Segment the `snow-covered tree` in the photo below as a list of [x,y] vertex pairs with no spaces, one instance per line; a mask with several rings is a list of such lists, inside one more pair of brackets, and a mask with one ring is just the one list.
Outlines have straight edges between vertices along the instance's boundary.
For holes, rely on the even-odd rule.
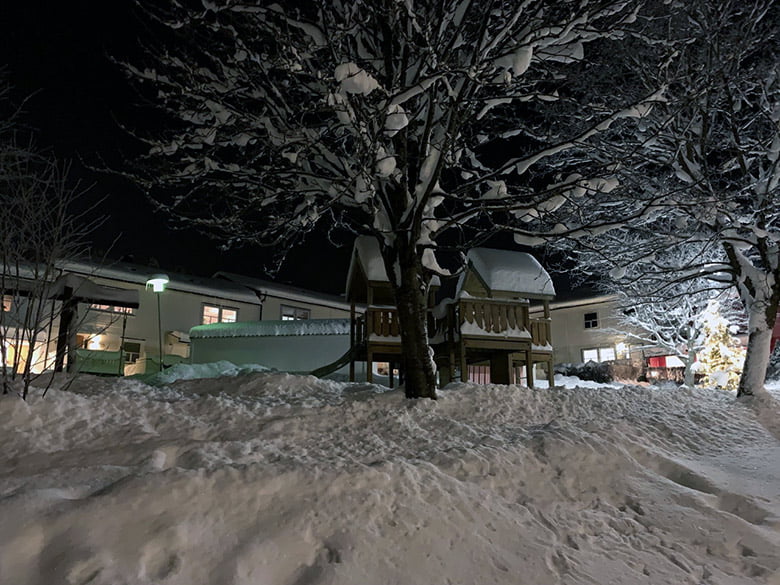
[[[133,173],[158,203],[173,215],[222,235],[226,245],[249,242],[286,249],[321,221],[376,237],[396,297],[404,356],[406,391],[409,397],[435,397],[435,373],[427,342],[425,294],[431,275],[440,270],[433,252],[436,239],[449,228],[457,235],[467,223],[493,231],[508,226],[502,219],[488,220],[493,213],[528,219],[563,205],[560,189],[540,189],[540,180],[551,173],[548,164],[571,180],[582,193],[609,191],[615,184],[600,177],[611,172],[598,162],[584,166],[582,145],[628,120],[645,114],[658,94],[623,91],[639,87],[617,80],[626,71],[615,63],[608,82],[593,83],[586,59],[592,45],[628,43],[642,1],[626,0],[316,0],[306,3],[220,0],[147,4],[145,11],[167,34],[155,32],[146,65],[125,64],[131,76],[150,88],[148,96],[162,107],[167,122],[163,129],[143,136],[151,149]],[[527,242],[533,231],[523,228],[520,241]]]
[[660,348],[679,358],[685,366],[684,383],[688,386],[694,386],[694,365],[698,352],[702,349],[704,338],[700,316],[706,307],[711,293],[700,288],[697,283],[677,283],[664,287],[660,290],[650,287],[642,281],[619,285],[613,282],[605,290],[616,295],[619,310],[615,331],[627,337],[632,344],[638,344],[650,348]]
[[734,333],[737,328],[721,315],[720,304],[714,299],[708,303],[698,320],[703,336],[703,342],[698,361],[696,371],[707,376],[708,383],[714,386],[736,391],[738,386],[744,361],[745,353]]
[[645,209],[619,229],[580,240],[581,261],[594,269],[618,279],[627,267],[639,265],[644,269],[643,277],[670,282],[706,278],[715,286],[735,287],[749,316],[747,356],[738,391],[741,396],[762,389],[770,348],[771,333],[780,301],[780,61],[780,4],[775,0],[761,0],[756,2],[696,0],[670,3],[677,12],[670,29],[678,50],[672,61],[656,75],[647,74],[651,84],[664,83],[666,101],[643,119],[634,149],[619,173],[647,183],[642,189],[617,193],[613,213],[621,214],[622,205],[634,211],[639,200]]

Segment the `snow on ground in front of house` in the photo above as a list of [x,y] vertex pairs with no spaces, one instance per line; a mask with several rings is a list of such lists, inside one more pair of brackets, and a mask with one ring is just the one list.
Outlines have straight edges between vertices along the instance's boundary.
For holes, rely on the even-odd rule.
[[338,585],[437,584],[733,584],[780,583],[780,383],[752,404],[719,390],[563,384],[553,389],[454,384],[441,391],[439,401],[406,401],[400,392],[365,384],[348,384],[269,372],[208,379],[183,380],[164,387],[150,387],[138,381],[79,377],[68,391],[51,390],[43,400],[37,393],[26,403],[13,396],[0,397],[0,581],[30,585],[75,584],[205,584]]

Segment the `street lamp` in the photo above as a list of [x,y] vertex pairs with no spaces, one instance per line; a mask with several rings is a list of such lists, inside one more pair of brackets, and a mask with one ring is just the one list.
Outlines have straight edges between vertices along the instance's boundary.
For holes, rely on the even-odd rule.
[[157,298],[158,328],[159,360],[159,371],[161,372],[163,368],[163,353],[162,334],[161,311],[160,298],[165,289],[165,287],[169,281],[169,277],[165,274],[154,274],[147,279],[146,284],[146,289],[150,289],[156,294]]

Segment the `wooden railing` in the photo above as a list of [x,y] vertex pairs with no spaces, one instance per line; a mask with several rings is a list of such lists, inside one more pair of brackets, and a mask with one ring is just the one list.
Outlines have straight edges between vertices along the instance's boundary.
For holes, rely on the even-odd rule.
[[459,301],[457,308],[459,314],[458,321],[461,332],[465,323],[473,324],[476,328],[483,331],[487,334],[506,334],[511,337],[513,333],[517,334],[521,331],[530,332],[532,344],[540,346],[552,345],[551,340],[550,320],[545,318],[537,319],[530,319],[528,305],[510,301],[478,299],[464,299]]
[[395,309],[381,308],[368,308],[366,314],[367,336],[390,337],[399,337],[400,333],[397,312]]
[[468,299],[459,301],[458,306],[460,326],[467,322],[488,333],[503,333],[509,330],[527,330],[529,321],[528,306],[513,302],[478,299]]
[[551,333],[550,320],[542,318],[543,319],[530,319],[530,328],[532,339],[532,344],[540,346],[552,345],[551,340]]

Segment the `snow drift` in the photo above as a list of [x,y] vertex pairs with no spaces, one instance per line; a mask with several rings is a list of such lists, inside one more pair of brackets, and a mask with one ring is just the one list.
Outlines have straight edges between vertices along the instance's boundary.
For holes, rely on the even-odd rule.
[[226,378],[181,381],[157,389],[132,380],[78,379],[68,392],[55,390],[26,402],[7,396],[0,399],[2,462],[0,469],[0,569],[3,583],[50,584],[432,584],[455,583],[558,584],[700,583],[717,584],[780,583],[780,450],[777,402],[765,395],[760,411],[722,391],[620,386],[537,390],[511,386],[450,385],[435,401],[406,401],[400,392],[363,384],[347,384],[277,373],[255,373]]

